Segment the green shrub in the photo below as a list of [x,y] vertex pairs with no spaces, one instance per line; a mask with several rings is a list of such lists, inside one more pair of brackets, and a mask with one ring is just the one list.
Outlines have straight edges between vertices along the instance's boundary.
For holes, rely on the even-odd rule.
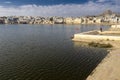
[[87,44],[89,45],[89,46],[102,48],[109,48],[114,47],[112,45],[108,43],[108,44],[99,43],[91,42]]

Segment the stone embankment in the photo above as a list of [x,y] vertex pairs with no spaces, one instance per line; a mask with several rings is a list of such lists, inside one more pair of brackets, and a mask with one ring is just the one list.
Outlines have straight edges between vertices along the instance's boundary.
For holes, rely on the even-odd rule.
[[[92,42],[97,41],[110,41],[108,40],[112,41],[116,41],[120,40],[120,37],[119,36],[109,35],[107,34],[113,34],[109,32],[105,32],[107,33],[103,32],[104,34],[104,36],[101,32],[97,31],[91,31],[89,32],[83,33],[75,34],[73,40],[76,41],[88,41],[89,42],[94,41]],[[120,35],[120,32],[119,33]],[[94,34],[95,34],[95,35],[94,36]],[[105,35],[106,34],[108,35]]]
[[109,53],[96,68],[88,77],[86,80],[120,80],[120,32],[119,28],[120,30],[120,25],[115,25],[111,26],[111,28],[107,31],[99,32],[101,31],[91,31],[78,34],[75,34],[73,40],[76,41],[90,42],[92,41],[102,43],[109,43],[113,45],[113,48],[108,49],[109,51]]
[[120,41],[120,25],[115,25],[111,26],[111,28],[109,30],[105,31],[99,31],[97,30],[80,33],[76,34],[75,33],[72,40],[75,41],[84,41],[89,42],[94,41],[92,42],[96,41],[94,42],[99,41],[97,42],[101,41],[99,42],[104,41],[102,42],[109,41]]
[[111,41],[111,43],[114,47],[111,49],[109,53],[106,57],[106,58],[103,59],[101,63],[97,66],[95,70],[90,74],[86,80],[120,80],[120,46],[119,48],[120,44],[120,40],[119,42],[117,41],[118,42]]

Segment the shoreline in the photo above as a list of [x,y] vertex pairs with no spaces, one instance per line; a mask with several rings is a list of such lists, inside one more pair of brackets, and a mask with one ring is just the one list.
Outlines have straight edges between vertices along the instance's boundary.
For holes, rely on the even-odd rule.
[[[104,41],[99,43],[108,43],[112,44],[113,47],[111,48],[106,48],[108,52],[107,56],[99,63],[96,67],[89,75],[86,79],[87,80],[119,80],[120,78],[120,49],[119,44],[120,46],[120,41]],[[90,42],[92,42],[87,40],[83,43],[86,43],[86,46],[89,46],[87,44]],[[74,42],[78,42],[80,41],[76,41]],[[82,43],[84,42],[82,41],[81,41]]]
[[[120,52],[119,54],[120,50],[120,46],[119,48],[120,42],[120,41],[104,41],[99,43],[108,43],[112,44],[113,47],[111,48],[105,48],[108,50],[108,54],[96,67],[89,75],[86,79],[87,80],[119,80],[120,78]],[[86,42],[86,46],[89,46],[87,44],[92,41],[87,41],[86,39],[85,44]],[[76,41],[74,42],[78,42],[80,41]],[[83,42],[82,40],[81,42]]]
[[108,49],[110,52],[108,54],[101,62],[93,71],[87,78],[86,80],[119,80],[120,78],[120,57],[119,59],[120,55],[120,52],[119,54],[120,50],[118,43],[119,44],[120,44],[120,40],[119,42],[111,42],[114,47],[110,49]]
[[120,23],[38,23],[40,24],[36,23],[32,23],[34,24],[28,23],[0,23],[0,25],[13,25],[13,24],[17,25],[24,24],[36,25],[40,25],[43,24],[41,25],[47,24],[52,25],[57,24],[55,25],[59,24],[58,25],[60,24],[65,25],[101,25],[105,26],[116,25],[120,25]]
[[108,54],[98,65],[91,73],[86,79],[87,80],[119,80],[120,78],[120,52],[119,54],[120,50],[120,32],[119,28],[120,30],[120,25],[116,26],[115,24],[115,26],[113,25],[109,30],[101,32],[99,31],[90,31],[77,34],[74,34],[74,38],[71,40],[76,41],[78,41],[85,42],[89,44],[91,42],[96,42],[106,44],[112,44],[113,47],[112,48],[108,48],[109,53]]

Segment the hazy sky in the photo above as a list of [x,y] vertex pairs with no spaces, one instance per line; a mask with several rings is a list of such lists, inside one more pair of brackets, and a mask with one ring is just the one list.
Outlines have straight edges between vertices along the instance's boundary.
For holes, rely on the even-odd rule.
[[26,15],[33,16],[78,16],[91,15],[98,14],[104,11],[109,9],[115,12],[120,12],[120,0],[0,0],[0,16],[12,16],[10,15],[15,16],[13,15],[21,16],[19,15],[24,16],[28,16]]

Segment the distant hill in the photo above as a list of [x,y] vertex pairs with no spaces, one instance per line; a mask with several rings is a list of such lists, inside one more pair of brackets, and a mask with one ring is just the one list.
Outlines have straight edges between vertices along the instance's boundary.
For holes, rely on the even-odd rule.
[[120,17],[120,13],[117,13],[110,10],[107,10],[105,11],[101,14],[97,16],[103,16],[115,14],[116,16]]
[[114,14],[111,10],[107,10],[100,15],[107,15],[105,14],[110,15]]

